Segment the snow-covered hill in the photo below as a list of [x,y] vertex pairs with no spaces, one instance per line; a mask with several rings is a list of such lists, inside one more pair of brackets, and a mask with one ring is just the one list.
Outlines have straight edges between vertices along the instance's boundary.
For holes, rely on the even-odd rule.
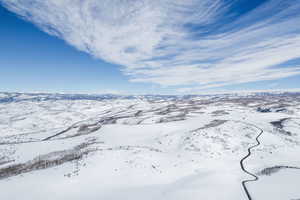
[[[0,93],[0,181],[1,199],[10,200],[49,200],[81,199],[96,200],[116,200],[120,199],[137,200],[197,200],[201,199],[214,200],[235,200],[248,199],[247,191],[253,199],[271,200],[299,199],[300,171],[300,95],[291,93],[265,94],[197,96],[157,96],[153,95],[135,96],[100,95],[27,94],[19,93]],[[246,157],[251,146],[250,156]],[[246,188],[241,184],[245,181]],[[253,179],[258,181],[246,182]]]

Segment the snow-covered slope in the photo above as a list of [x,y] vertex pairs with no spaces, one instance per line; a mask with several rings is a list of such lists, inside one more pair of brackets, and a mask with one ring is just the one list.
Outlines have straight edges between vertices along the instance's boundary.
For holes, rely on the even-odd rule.
[[[76,95],[0,93],[0,181],[1,199],[12,200],[66,199],[113,200],[121,199],[140,200],[197,200],[201,199],[216,200],[234,200],[249,199],[248,192],[251,199],[300,199],[298,187],[300,183],[300,94],[252,94],[247,96],[229,95],[205,96],[149,96]],[[247,157],[248,149],[255,146]],[[241,184],[244,180],[246,188]],[[259,145],[256,140],[259,135]]]

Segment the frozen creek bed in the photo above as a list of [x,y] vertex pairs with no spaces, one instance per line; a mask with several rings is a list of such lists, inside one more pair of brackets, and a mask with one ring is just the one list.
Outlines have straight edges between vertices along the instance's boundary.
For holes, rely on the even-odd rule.
[[[231,95],[203,96],[106,96],[41,94],[0,93],[0,185],[1,199],[10,200],[63,200],[67,199],[78,200],[86,199],[91,200],[200,200],[240,200],[244,199],[271,200],[296,200],[300,198],[300,95],[288,93],[280,94],[253,94],[245,96]],[[243,159],[244,170],[240,166]],[[250,155],[245,159],[250,148]],[[245,182],[245,189],[241,182]]]

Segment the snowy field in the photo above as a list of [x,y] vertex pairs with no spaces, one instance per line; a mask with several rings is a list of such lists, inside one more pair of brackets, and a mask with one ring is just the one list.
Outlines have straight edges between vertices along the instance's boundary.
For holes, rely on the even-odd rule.
[[[230,200],[254,199],[259,200],[300,200],[300,94],[255,94],[244,96],[233,95],[193,96],[180,97],[170,96],[112,96],[29,94],[0,93],[0,191],[2,200],[83,200]],[[247,157],[249,148],[251,153]],[[242,182],[246,182],[244,188]]]

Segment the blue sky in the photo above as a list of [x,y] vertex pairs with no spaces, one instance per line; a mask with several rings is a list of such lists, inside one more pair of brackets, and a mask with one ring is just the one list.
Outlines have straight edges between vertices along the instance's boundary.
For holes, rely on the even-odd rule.
[[135,92],[140,93],[144,91],[146,87],[150,90],[154,87],[146,84],[138,84],[130,83],[127,77],[122,74],[119,68],[120,66],[111,64],[99,59],[94,58],[87,53],[79,51],[56,37],[51,36],[41,31],[34,25],[19,18],[14,14],[0,7],[0,29],[1,33],[0,42],[0,72],[1,76],[0,81],[0,91],[23,92],[40,92],[38,91],[53,92],[82,93],[104,93]]
[[143,94],[148,93],[171,94],[199,94],[209,92],[286,89],[300,88],[300,0],[188,0],[184,1],[116,0],[89,1],[69,0],[56,1],[52,0],[0,0],[0,74],[0,91],[91,93],[118,93]]

